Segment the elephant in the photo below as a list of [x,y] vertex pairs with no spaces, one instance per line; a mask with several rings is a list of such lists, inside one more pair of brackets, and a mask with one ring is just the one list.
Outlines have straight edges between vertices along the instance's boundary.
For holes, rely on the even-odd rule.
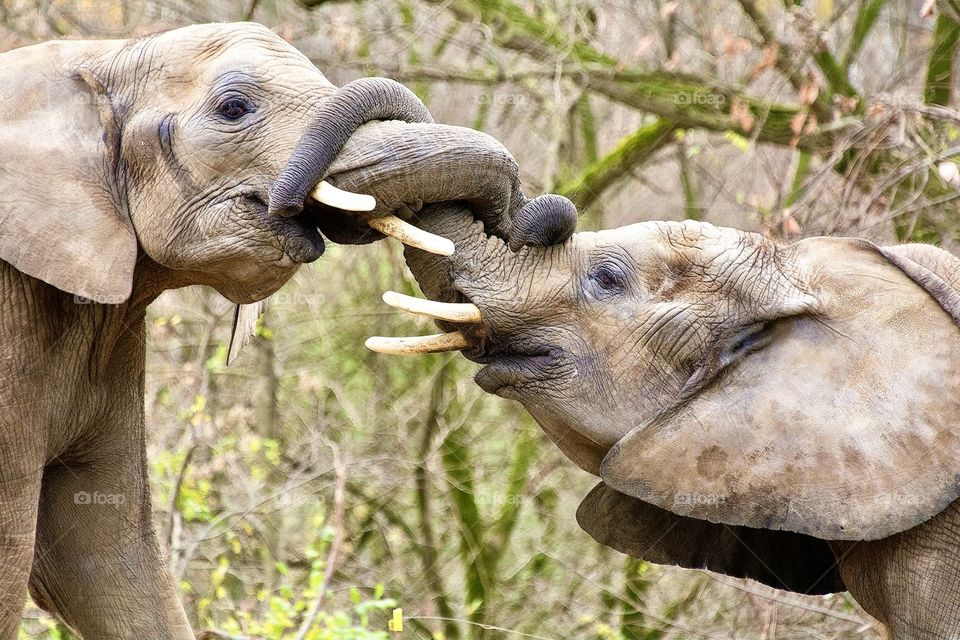
[[446,258],[407,248],[406,259],[428,301],[389,293],[384,300],[396,307],[434,317],[447,337],[372,338],[367,345],[386,354],[457,350],[481,366],[474,380],[486,392],[520,402],[571,461],[600,480],[577,509],[577,522],[596,541],[637,558],[656,563],[709,570],[808,595],[847,591],[897,639],[960,638],[960,395],[960,260],[935,246],[914,244],[884,247],[856,238],[812,237],[785,245],[756,234],[694,221],[645,223],[577,235],[554,247],[520,246],[491,237],[462,209],[439,205],[424,209],[420,227],[455,241],[459,252]]
[[[337,89],[302,53],[258,24],[193,25],[133,40],[47,42],[0,54],[0,409],[0,640],[15,639],[26,593],[86,639],[182,640],[194,637],[153,529],[146,467],[144,409],[145,309],[162,291],[192,285],[209,285],[234,303],[254,303],[277,291],[301,265],[320,258],[327,240],[357,243],[385,238],[376,228],[425,247],[431,244],[400,218],[432,202],[465,201],[488,232],[526,243],[566,240],[576,216],[569,202],[524,198],[516,164],[503,146],[481,132],[435,124],[425,106],[403,86],[385,79],[361,79]],[[335,187],[342,174],[364,192],[350,194]],[[524,231],[540,216],[546,222],[534,233]]]

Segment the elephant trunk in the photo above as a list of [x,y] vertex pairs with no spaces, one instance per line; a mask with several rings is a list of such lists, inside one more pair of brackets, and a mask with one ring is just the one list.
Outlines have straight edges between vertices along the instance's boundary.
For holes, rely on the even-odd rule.
[[325,182],[344,190],[372,196],[376,202],[368,211],[348,211],[328,206],[315,220],[325,237],[342,244],[357,244],[376,240],[383,236],[370,229],[378,219],[399,212],[404,218],[430,204],[457,202],[467,206],[475,219],[481,221],[487,233],[509,240],[516,248],[525,244],[547,245],[565,240],[574,231],[577,212],[570,202],[557,196],[543,196],[529,201],[523,194],[517,163],[505,147],[489,135],[467,128],[439,124],[396,121],[378,121],[357,128],[326,170]]
[[307,193],[313,188],[357,128],[372,120],[402,120],[408,122],[429,123],[433,121],[428,109],[411,91],[401,84],[385,78],[365,78],[348,83],[321,105],[311,126],[298,144],[292,157],[274,185],[270,197],[269,209],[272,214],[289,217],[299,214],[302,210]]
[[[365,226],[372,217],[387,215],[395,211],[416,210],[425,204],[455,201],[465,202],[490,233],[509,240],[513,249],[529,244],[542,246],[562,242],[574,232],[577,216],[575,207],[566,199],[551,195],[529,200],[522,193],[516,163],[508,151],[493,138],[472,130],[433,124],[432,117],[421,101],[402,84],[383,78],[370,78],[353,81],[324,101],[270,193],[269,212],[289,218],[302,212],[308,195],[328,173],[338,186],[376,197],[376,211],[353,194],[336,194],[342,203],[353,199],[359,205],[347,215],[335,208],[324,212],[320,225],[326,236],[337,242],[364,242],[382,237]],[[335,190],[330,184],[324,186],[328,191]],[[367,215],[355,215],[359,211],[368,211]]]
[[[477,279],[489,277],[493,264],[506,268],[514,262],[514,256],[504,241],[494,236],[487,235],[482,224],[472,219],[470,210],[456,205],[447,204],[431,207],[423,211],[418,220],[418,225],[430,232],[451,239],[457,247],[456,253],[448,257],[438,256],[412,248],[405,248],[404,257],[407,265],[427,299],[448,303],[458,303],[466,300],[457,289],[457,282],[464,278]],[[448,332],[460,328],[450,323],[441,323],[440,327]]]
[[[529,287],[550,273],[549,265],[563,259],[565,247],[536,245],[513,251],[509,242],[487,233],[482,223],[474,218],[470,210],[453,202],[427,207],[416,218],[417,225],[429,233],[448,238],[456,245],[456,252],[448,256],[440,256],[411,247],[405,248],[404,257],[408,267],[420,286],[425,298],[415,298],[392,292],[384,294],[384,302],[400,310],[433,318],[444,334],[413,337],[372,337],[366,342],[369,349],[388,354],[418,354],[458,350],[475,362],[482,362],[489,350],[500,344],[502,328],[511,324],[518,314],[527,314]],[[556,209],[566,207],[556,196],[543,196],[529,202],[524,209],[537,229],[543,228],[543,220],[549,221]]]

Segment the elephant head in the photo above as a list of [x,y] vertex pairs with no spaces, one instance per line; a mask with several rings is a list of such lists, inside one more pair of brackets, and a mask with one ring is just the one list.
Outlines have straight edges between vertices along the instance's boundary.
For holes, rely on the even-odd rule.
[[[575,213],[569,202],[549,198],[526,201],[520,190],[515,162],[501,145],[481,133],[433,124],[423,104],[399,84],[382,79],[364,79],[337,89],[304,56],[262,26],[242,24],[194,26],[132,41],[53,42],[0,54],[0,421],[0,638],[15,636],[23,596],[29,589],[35,601],[87,638],[193,638],[151,524],[145,454],[144,380],[146,307],[162,290],[194,284],[211,285],[237,304],[260,300],[282,285],[301,264],[317,259],[324,248],[323,234],[342,242],[365,242],[384,237],[370,226],[449,254],[449,242],[417,231],[397,217],[431,202],[465,201],[488,231],[522,244],[564,239],[571,231]],[[96,490],[124,498],[105,510],[92,509],[76,497]],[[99,303],[70,305],[70,293]],[[335,185],[363,193],[345,193]]]
[[[475,380],[485,391],[519,401],[572,461],[603,480],[579,507],[578,522],[603,543],[653,562],[708,568],[797,591],[822,593],[843,588],[828,541],[880,539],[916,526],[944,509],[960,492],[960,434],[955,427],[960,408],[960,297],[946,280],[960,273],[948,254],[932,247],[881,248],[857,239],[813,238],[784,246],[758,235],[698,222],[652,222],[594,233],[578,233],[561,246],[521,248],[516,254],[461,213],[451,211],[424,216],[426,227],[455,241],[460,251],[447,259],[408,249],[407,261],[425,294],[439,304],[420,302],[416,310],[446,319],[440,326],[463,338],[453,344],[481,366]],[[390,338],[371,344],[381,350],[401,350]],[[474,310],[458,319],[451,311]]]
[[[341,241],[361,242],[381,238],[366,225],[369,218],[433,201],[462,200],[470,202],[492,232],[507,234],[527,203],[520,192],[515,162],[492,138],[463,129],[434,125],[423,103],[400,85],[383,79],[363,79],[337,90],[309,60],[268,29],[254,24],[190,26],[138,40],[50,42],[2,54],[3,81],[0,95],[0,260],[61,290],[103,303],[122,303],[130,297],[136,272],[152,291],[191,284],[210,284],[235,303],[259,300],[278,289],[300,265],[317,259],[325,248],[320,229]],[[325,176],[336,183],[338,172],[379,202],[365,217],[344,212],[358,200],[329,188],[313,190]],[[397,120],[411,124],[375,123],[344,154],[337,154],[357,128],[372,121]]]

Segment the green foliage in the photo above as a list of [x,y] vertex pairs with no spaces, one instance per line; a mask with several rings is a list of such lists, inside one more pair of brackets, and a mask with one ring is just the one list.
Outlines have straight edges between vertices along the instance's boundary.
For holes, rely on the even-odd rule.
[[48,615],[38,615],[34,621],[23,621],[18,632],[18,640],[80,640],[77,636],[72,633],[68,627]]
[[933,50],[928,63],[924,99],[927,104],[949,106],[954,83],[954,67],[957,50],[960,45],[960,23],[956,22],[952,17],[945,13],[938,16],[935,29]]
[[724,134],[724,139],[728,141],[732,146],[742,153],[747,153],[750,149],[750,140],[733,131],[726,131]]

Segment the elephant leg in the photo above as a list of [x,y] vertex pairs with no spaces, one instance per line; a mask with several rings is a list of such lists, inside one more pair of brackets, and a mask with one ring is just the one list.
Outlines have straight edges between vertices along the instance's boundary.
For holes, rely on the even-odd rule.
[[192,640],[194,636],[181,605],[172,579],[168,572],[151,521],[151,512],[141,429],[131,429],[139,432],[138,441],[131,443],[129,435],[115,432],[98,441],[94,458],[84,458],[82,463],[50,465],[45,471],[38,524],[36,556],[30,583],[31,593],[36,600],[88,640]]
[[942,640],[948,638],[960,638],[960,527],[960,500],[952,503],[942,512],[922,525],[882,540],[854,543],[837,543],[841,574],[850,592],[866,611],[888,626],[892,640]]
[[[42,460],[31,458],[22,445],[13,445],[0,436],[0,531],[0,640],[13,640],[17,638],[34,554],[36,523],[43,464]],[[40,452],[42,448],[38,447],[34,451]]]

